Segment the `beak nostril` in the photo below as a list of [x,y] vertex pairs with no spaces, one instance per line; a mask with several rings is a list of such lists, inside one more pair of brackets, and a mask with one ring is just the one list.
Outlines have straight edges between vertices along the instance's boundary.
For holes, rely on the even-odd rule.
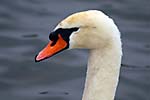
[[54,46],[55,45],[57,41],[52,41],[52,44],[51,42],[50,46]]

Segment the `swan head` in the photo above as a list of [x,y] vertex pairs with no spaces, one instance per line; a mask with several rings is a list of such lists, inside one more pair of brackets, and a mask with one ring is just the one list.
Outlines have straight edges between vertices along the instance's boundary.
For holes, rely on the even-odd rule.
[[114,40],[119,42],[120,36],[120,35],[119,31],[117,27],[114,23],[113,20],[103,13],[103,12],[95,10],[88,10],[90,11],[85,11],[76,13],[71,15],[65,19],[60,22],[56,27],[50,34],[49,37],[50,41],[46,47],[36,56],[35,61],[40,61],[50,57],[57,53],[66,49],[81,48],[94,49],[101,48],[101,49],[105,47],[110,46],[113,41]]

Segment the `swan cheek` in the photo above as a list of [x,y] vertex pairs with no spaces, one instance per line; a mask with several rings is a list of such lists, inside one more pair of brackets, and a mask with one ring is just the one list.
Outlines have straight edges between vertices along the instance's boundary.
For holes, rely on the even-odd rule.
[[82,43],[82,39],[78,37],[80,37],[81,36],[77,35],[77,33],[74,33],[70,35],[69,42],[69,49],[79,48],[83,48]]
[[74,39],[75,38],[74,34],[71,34],[69,40],[69,49],[77,48],[76,47],[76,43]]

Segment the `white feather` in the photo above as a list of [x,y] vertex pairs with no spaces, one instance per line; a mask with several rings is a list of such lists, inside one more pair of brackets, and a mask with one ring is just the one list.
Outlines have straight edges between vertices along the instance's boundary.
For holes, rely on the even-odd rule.
[[103,12],[95,10],[91,10],[87,11],[76,13],[70,16],[65,19],[60,23],[58,25],[55,29],[60,28],[68,28],[77,27],[81,28],[78,31],[71,34],[69,44],[70,42],[70,49],[77,48],[85,48],[90,49],[90,51],[88,63],[88,67],[86,80],[84,92],[82,100],[113,100],[115,95],[115,92],[117,87],[120,69],[121,60],[122,52],[121,44],[120,33],[118,29],[113,20],[103,13]]

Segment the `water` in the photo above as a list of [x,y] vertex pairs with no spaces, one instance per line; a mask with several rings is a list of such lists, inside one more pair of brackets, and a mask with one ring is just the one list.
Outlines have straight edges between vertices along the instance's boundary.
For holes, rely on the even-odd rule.
[[68,0],[0,0],[0,67],[0,99],[3,100],[81,100],[86,70],[87,56],[88,52],[84,50],[76,50],[66,51],[62,53],[40,63],[34,63],[34,56],[44,47],[48,40],[48,36],[50,32],[60,20],[73,13],[78,11],[90,9],[95,9],[102,10],[114,19],[118,26],[122,34],[123,48],[124,54],[123,58],[120,78],[120,82],[117,91],[116,96],[116,100],[150,100],[150,80],[150,27],[150,11],[149,13],[150,5],[150,1],[148,0],[82,0],[76,0],[72,1]]

